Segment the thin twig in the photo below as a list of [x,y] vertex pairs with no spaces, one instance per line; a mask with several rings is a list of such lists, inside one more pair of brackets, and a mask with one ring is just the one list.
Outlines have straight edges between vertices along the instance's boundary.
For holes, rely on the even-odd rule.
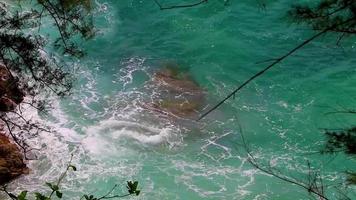
[[189,8],[197,6],[201,4],[206,3],[209,1],[207,0],[202,0],[198,2],[190,4],[179,5],[167,6],[163,6],[158,0],[154,0],[154,1],[160,9],[161,10],[175,9],[182,8]]
[[272,63],[257,73],[255,74],[244,82],[236,89],[228,95],[222,100],[206,112],[199,117],[197,121],[199,121],[209,114],[210,113],[219,107],[226,101],[230,98],[232,97],[239,91],[247,85],[252,81],[262,75],[277,64],[284,60],[291,55],[311,42],[317,38],[334,29],[341,25],[348,23],[354,20],[353,18],[352,18],[340,23],[327,28],[322,31],[319,32],[308,39],[303,41],[303,42],[282,56],[278,58]]

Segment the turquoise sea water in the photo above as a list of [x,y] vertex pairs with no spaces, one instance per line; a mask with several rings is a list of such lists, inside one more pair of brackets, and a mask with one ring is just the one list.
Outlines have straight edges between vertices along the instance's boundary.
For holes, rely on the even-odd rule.
[[259,62],[280,56],[313,34],[307,27],[290,23],[285,13],[294,1],[282,0],[271,0],[266,2],[266,8],[261,8],[256,1],[232,1],[225,7],[223,1],[216,0],[195,8],[160,11],[151,0],[96,1],[95,24],[99,31],[94,39],[82,44],[89,55],[74,63],[76,82],[72,96],[51,102],[54,108],[50,116],[38,116],[56,130],[55,134],[44,133],[32,140],[33,145],[42,149],[37,154],[38,160],[30,161],[31,173],[13,182],[11,187],[20,190],[45,190],[44,181],[55,181],[68,162],[70,154],[74,154],[73,163],[78,168],[77,172],[69,173],[62,186],[67,195],[65,199],[75,199],[83,193],[105,194],[115,184],[122,184],[120,192],[125,192],[124,184],[128,180],[139,180],[142,195],[131,199],[282,199],[309,199],[308,193],[299,187],[283,182],[256,169],[247,162],[241,143],[241,129],[255,156],[263,163],[267,163],[289,176],[304,180],[308,172],[307,163],[309,159],[313,169],[320,171],[328,187],[327,194],[331,197],[344,187],[345,177],[342,172],[356,168],[354,158],[340,154],[331,156],[314,153],[322,149],[325,138],[321,128],[342,128],[355,124],[355,118],[343,115],[324,115],[331,111],[354,108],[356,100],[354,87],[356,83],[355,39],[347,38],[337,47],[335,35],[324,36],[301,50],[243,89],[237,96],[199,122],[192,120],[172,120],[144,110],[141,105],[154,95],[149,86],[149,81],[154,73],[169,63],[188,73],[206,92],[206,106],[210,107],[223,98],[238,85],[268,64]]

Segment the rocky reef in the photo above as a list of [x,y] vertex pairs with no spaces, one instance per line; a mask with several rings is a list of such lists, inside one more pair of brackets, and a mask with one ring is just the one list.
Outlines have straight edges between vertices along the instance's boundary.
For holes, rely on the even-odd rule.
[[149,109],[162,114],[175,117],[192,119],[196,117],[204,103],[204,99],[205,93],[203,89],[191,78],[189,74],[185,72],[181,72],[176,69],[172,68],[163,68],[155,73],[152,77],[152,79],[149,84],[154,88],[154,93],[159,94],[154,97],[150,103],[145,104],[145,108]]
[[[28,173],[28,169],[23,161],[24,157],[15,144],[11,143],[8,137],[4,133],[3,129],[1,127],[0,138],[0,184],[3,184],[17,177],[22,174]],[[19,87],[18,82],[7,69],[4,65],[0,63],[0,114],[3,115],[7,112],[12,111],[16,108],[18,104],[22,102],[24,98],[24,94]]]
[[24,94],[19,87],[18,82],[11,74],[4,65],[0,63],[0,111],[3,112],[7,112],[11,111],[15,109],[17,105],[23,101],[25,95]]
[[1,134],[0,135],[0,185],[5,183],[23,174],[27,174],[29,171],[25,164],[23,160],[23,156],[20,152],[16,145],[10,142],[10,141],[5,135]]

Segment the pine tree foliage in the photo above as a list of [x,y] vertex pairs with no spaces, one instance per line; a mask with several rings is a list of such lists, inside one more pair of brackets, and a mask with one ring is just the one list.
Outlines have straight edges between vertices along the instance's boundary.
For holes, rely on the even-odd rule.
[[[25,155],[29,146],[24,142],[25,134],[31,135],[35,135],[40,131],[46,130],[41,125],[30,120],[25,119],[21,112],[15,109],[19,103],[26,103],[40,110],[45,107],[45,102],[36,98],[40,93],[46,95],[53,93],[59,96],[64,96],[70,93],[72,86],[73,78],[70,72],[70,67],[65,65],[61,60],[47,52],[46,49],[50,48],[54,48],[57,54],[80,58],[84,55],[83,50],[77,45],[77,41],[89,39],[95,35],[91,14],[92,6],[92,0],[19,0],[21,1],[0,2],[0,75],[2,80],[0,86],[0,118],[15,142],[24,150]],[[52,28],[58,32],[58,38],[53,38],[41,34],[41,29],[44,25],[48,26],[48,22],[53,25]],[[31,100],[23,102],[25,96]]]
[[315,30],[322,30],[329,29],[329,31],[334,32],[341,33],[342,37],[346,36],[348,34],[356,34],[356,0],[320,0],[314,7],[312,3],[304,4],[300,4],[294,5],[292,9],[289,11],[289,15],[297,22],[306,24],[311,26]]

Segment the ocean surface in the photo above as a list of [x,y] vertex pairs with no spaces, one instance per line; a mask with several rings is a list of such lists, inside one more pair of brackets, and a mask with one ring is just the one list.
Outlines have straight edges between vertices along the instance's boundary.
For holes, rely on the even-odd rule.
[[[307,182],[310,162],[311,170],[319,171],[326,187],[326,194],[334,199],[345,187],[345,171],[356,170],[355,158],[342,153],[331,155],[318,153],[324,146],[326,138],[323,129],[349,127],[356,122],[354,116],[325,114],[337,110],[354,109],[356,104],[355,88],[356,82],[356,42],[354,38],[347,37],[337,46],[337,35],[329,34],[318,39],[296,53],[248,85],[234,97],[200,121],[174,118],[149,111],[144,106],[157,92],[151,82],[153,75],[162,69],[173,66],[176,70],[189,75],[204,91],[203,112],[217,103],[244,81],[269,64],[268,60],[280,56],[314,34],[306,25],[293,23],[286,13],[295,0],[269,0],[264,2],[247,0],[231,1],[215,0],[193,8],[165,10],[160,10],[153,0],[132,0],[108,1],[96,0],[93,13],[97,34],[95,38],[81,43],[87,54],[83,59],[68,61],[76,79],[72,95],[62,99],[51,97],[48,101],[53,108],[47,116],[28,111],[27,115],[41,121],[57,131],[53,134],[45,133],[29,140],[33,146],[41,150],[35,152],[37,160],[29,161],[31,173],[11,183],[9,187],[15,190],[46,191],[45,182],[54,182],[64,170],[72,153],[77,172],[69,172],[61,186],[67,200],[79,199],[82,194],[104,195],[116,184],[121,185],[115,193],[126,194],[125,183],[129,180],[137,180],[142,193],[137,197],[128,197],[127,199],[167,200],[180,199],[184,200],[207,199],[250,199],[293,200],[311,198],[306,190],[263,173],[246,161],[246,155],[241,136],[242,132],[253,154],[262,165],[273,167],[282,174]],[[183,2],[178,0],[160,0],[165,6]],[[54,29],[49,23],[47,31]],[[349,194],[354,196],[352,186]]]

